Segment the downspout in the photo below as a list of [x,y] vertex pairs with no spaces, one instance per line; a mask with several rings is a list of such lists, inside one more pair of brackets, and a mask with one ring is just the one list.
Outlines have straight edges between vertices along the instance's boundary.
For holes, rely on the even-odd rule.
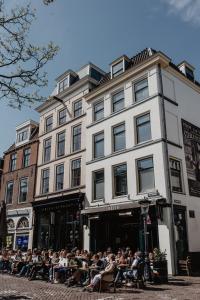
[[172,256],[172,262],[173,266],[172,271],[173,275],[177,274],[176,250],[176,246],[174,228],[174,211],[172,197],[171,179],[170,174],[169,156],[167,140],[167,130],[166,123],[165,106],[165,102],[163,88],[162,72],[160,63],[159,65],[158,63],[158,70],[160,87],[161,101],[161,106],[163,122],[163,127],[162,129],[163,133],[164,149],[165,157],[165,161],[164,159],[167,175],[167,192],[168,200],[170,205],[171,211],[169,223],[170,227],[172,243],[172,247],[173,251]]

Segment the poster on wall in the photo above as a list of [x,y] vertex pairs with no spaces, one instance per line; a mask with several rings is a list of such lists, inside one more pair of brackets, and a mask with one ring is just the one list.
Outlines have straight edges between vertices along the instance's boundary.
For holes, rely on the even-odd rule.
[[190,195],[193,196],[200,197],[200,128],[182,119],[182,123],[183,139],[185,155],[186,164],[189,190]]

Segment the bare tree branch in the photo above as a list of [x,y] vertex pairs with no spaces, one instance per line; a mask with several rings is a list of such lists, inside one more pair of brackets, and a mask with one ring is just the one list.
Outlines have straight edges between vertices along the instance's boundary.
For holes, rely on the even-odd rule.
[[36,46],[28,42],[28,35],[31,24],[35,18],[35,14],[29,5],[22,7],[16,8],[7,13],[3,4],[3,0],[0,0],[0,99],[5,99],[13,107],[21,108],[24,105],[30,105],[36,102],[44,100],[36,89],[43,87],[47,85],[47,74],[42,70],[48,62],[53,59],[59,48],[51,42],[46,46]]

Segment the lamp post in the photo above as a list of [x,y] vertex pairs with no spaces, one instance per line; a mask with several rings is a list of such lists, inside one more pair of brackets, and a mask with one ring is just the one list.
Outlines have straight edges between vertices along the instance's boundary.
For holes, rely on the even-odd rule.
[[143,218],[143,222],[144,238],[144,245],[145,263],[145,269],[146,277],[150,276],[149,275],[148,260],[148,238],[147,233],[148,235],[147,228],[147,218],[149,210],[149,206],[151,202],[148,198],[144,198],[138,202],[140,204],[141,208],[141,214]]

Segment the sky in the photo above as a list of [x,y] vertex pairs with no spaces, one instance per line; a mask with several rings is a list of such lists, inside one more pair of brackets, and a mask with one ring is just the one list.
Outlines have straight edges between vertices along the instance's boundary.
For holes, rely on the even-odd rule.
[[[68,69],[77,70],[82,66],[90,61],[106,71],[109,72],[109,63],[123,54],[131,57],[148,46],[164,52],[177,64],[184,60],[186,60],[196,68],[195,74],[197,79],[200,80],[200,4],[200,0],[55,0],[51,5],[45,6],[41,0],[4,0],[8,9],[31,2],[32,7],[36,9],[36,20],[33,22],[29,36],[30,41],[38,45],[44,45],[51,41],[58,45],[60,49],[57,55],[45,68],[48,74],[48,86],[41,89],[41,95],[48,97],[55,87],[55,78]],[[5,99],[0,101],[0,156],[2,156],[4,151],[15,141],[15,127],[26,120],[31,119],[38,121],[40,117],[33,108],[22,108],[20,111],[9,107]]]

